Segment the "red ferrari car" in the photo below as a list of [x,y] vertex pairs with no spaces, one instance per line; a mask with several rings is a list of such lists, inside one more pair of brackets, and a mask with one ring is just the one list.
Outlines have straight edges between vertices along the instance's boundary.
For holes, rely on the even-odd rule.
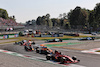
[[68,63],[77,63],[81,61],[76,59],[78,58],[74,57],[76,56],[71,57],[67,55],[62,55],[61,52],[55,51],[55,53],[53,54],[48,54],[46,57],[47,60],[52,60],[60,62],[61,64]]

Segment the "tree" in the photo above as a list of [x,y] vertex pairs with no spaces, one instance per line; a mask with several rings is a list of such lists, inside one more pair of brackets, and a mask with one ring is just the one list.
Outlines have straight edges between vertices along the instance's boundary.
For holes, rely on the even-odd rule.
[[49,19],[50,18],[50,14],[46,14],[46,18]]
[[62,18],[62,14],[59,14],[59,18],[61,19]]
[[[94,21],[96,25],[96,27],[100,26],[100,3],[97,3],[94,9]],[[99,25],[98,26],[98,24],[99,24]]]
[[36,21],[37,26],[38,25],[41,25],[41,19],[43,19],[39,16]]
[[63,13],[63,19],[67,19],[67,17],[66,13]]
[[53,26],[53,24],[50,18],[49,21],[49,27],[52,28]]
[[50,14],[46,14],[47,26],[49,26],[51,29],[53,24],[50,18]]
[[53,24],[53,26],[56,26],[56,18],[52,18],[51,20]]
[[71,25],[74,29],[78,27],[76,26],[82,26],[80,27],[85,26],[86,21],[87,23],[88,18],[88,14],[87,10],[80,8],[82,7],[77,6],[74,10],[70,10],[70,11],[67,16],[69,21]]
[[46,25],[45,26],[47,25],[46,16],[42,16],[41,21],[42,25]]
[[6,10],[5,9],[1,9],[0,7],[0,17],[5,18],[3,19],[8,19],[8,14]]
[[56,26],[61,26],[61,22],[60,19],[56,18],[52,18],[51,20],[53,24],[53,26],[58,27]]
[[89,25],[90,27],[94,27],[95,26],[94,21],[95,17],[94,16],[94,10],[89,10],[89,18],[88,16],[89,20],[88,18]]

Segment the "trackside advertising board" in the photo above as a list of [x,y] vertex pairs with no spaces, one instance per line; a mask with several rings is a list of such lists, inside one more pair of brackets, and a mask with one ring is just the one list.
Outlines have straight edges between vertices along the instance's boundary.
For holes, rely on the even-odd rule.
[[7,36],[9,37],[7,38],[11,38],[18,37],[18,34],[12,34]]
[[3,35],[2,36],[1,34],[0,39],[3,39]]
[[17,34],[11,34],[7,35],[2,35],[1,34],[0,39],[4,39],[17,37],[20,35]]

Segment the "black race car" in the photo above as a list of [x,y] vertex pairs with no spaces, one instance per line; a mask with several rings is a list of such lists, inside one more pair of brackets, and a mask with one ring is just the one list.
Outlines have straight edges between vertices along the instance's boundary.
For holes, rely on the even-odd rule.
[[84,40],[94,40],[96,38],[94,37],[86,37],[78,39],[81,41]]
[[47,42],[62,42],[62,39],[58,38],[60,39],[56,38],[55,39],[51,39],[46,41]]
[[26,45],[24,45],[24,49],[27,51],[33,51],[34,50],[30,44],[31,43],[26,43]]
[[[23,41],[15,42],[14,45],[22,45],[26,42],[30,42],[29,41],[25,40],[21,40]],[[30,41],[31,44],[34,45],[36,43],[34,41]]]
[[22,44],[28,41],[26,40],[21,40],[23,41],[15,42],[14,45],[24,45]]

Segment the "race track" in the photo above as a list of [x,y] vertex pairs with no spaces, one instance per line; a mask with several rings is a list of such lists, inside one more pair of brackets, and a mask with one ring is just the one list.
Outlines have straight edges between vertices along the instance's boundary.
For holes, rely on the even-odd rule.
[[[100,60],[100,55],[95,54],[83,53],[82,54],[81,50],[71,49],[57,48],[52,47],[51,49],[54,50],[55,50],[55,49],[60,51],[61,52],[66,55],[73,56],[77,56],[77,58],[79,58],[81,60],[80,63],[74,64],[68,64],[67,67],[100,67],[100,62],[99,64]],[[60,66],[58,63],[58,65],[50,63],[49,63],[42,61],[37,61],[25,58],[23,58],[6,54],[2,53],[0,53],[0,56],[2,56],[2,55],[6,57],[5,59],[9,60],[13,63],[16,63],[14,64],[13,64],[10,66],[0,66],[1,67],[11,67],[11,66],[13,67],[29,67],[30,66],[31,67],[44,67],[42,66],[47,67],[52,67],[50,66],[55,67],[62,67],[63,65]],[[8,44],[4,45],[0,45],[0,49],[2,49],[14,52],[25,55],[33,57],[31,56],[35,57],[33,56],[45,59],[45,55],[42,55],[35,52],[36,51],[31,52],[27,52],[25,51],[23,46],[15,45],[11,44]],[[36,41],[36,45],[37,44],[45,43],[43,41]],[[80,41],[74,40],[75,41],[69,40],[64,42],[78,42]],[[72,47],[76,45],[71,45],[72,46],[68,45],[67,47],[69,47],[74,48]],[[26,64],[24,66],[24,62],[23,62],[24,60]],[[93,42],[93,41],[85,41],[88,42]],[[16,60],[13,59],[20,59],[16,61]],[[20,62],[20,64],[18,63],[16,62]],[[78,46],[78,45],[75,46],[79,47]],[[15,60],[14,61],[14,62],[11,61]],[[11,64],[10,61],[9,64]],[[94,43],[95,42],[97,41],[94,41]],[[7,55],[7,57],[5,56]],[[11,56],[11,58],[9,57]],[[2,59],[1,57],[0,59]],[[6,62],[8,62],[7,60]],[[53,63],[55,63],[54,61]],[[26,65],[30,65],[28,66]],[[65,64],[64,66],[66,66]],[[85,47],[84,48],[85,50]],[[13,66],[14,65],[16,66]]]

